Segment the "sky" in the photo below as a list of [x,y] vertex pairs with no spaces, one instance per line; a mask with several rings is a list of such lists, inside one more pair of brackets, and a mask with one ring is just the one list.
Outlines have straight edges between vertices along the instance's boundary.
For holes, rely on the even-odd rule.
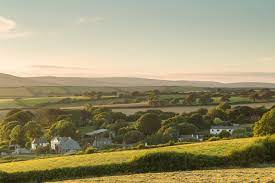
[[124,76],[179,80],[209,80],[225,82],[252,81],[275,82],[275,0],[145,0],[49,0],[45,1],[29,0],[0,0],[0,73],[6,73],[18,76],[41,76],[50,75],[55,76],[104,77]]

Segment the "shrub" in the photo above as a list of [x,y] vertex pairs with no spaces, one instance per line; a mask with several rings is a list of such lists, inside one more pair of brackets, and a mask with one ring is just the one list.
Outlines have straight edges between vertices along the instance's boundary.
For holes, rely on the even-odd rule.
[[217,141],[221,139],[222,138],[214,136],[212,137],[211,137],[207,140],[210,141]]
[[96,148],[92,147],[87,147],[85,150],[85,154],[91,154],[96,152]]

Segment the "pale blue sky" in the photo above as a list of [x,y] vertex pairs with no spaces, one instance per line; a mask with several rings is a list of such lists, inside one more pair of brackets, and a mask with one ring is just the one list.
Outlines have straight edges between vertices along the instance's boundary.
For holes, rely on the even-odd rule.
[[[172,79],[197,79],[194,74],[184,75],[180,73],[263,72],[275,72],[275,0],[269,0],[123,0],[49,0],[45,1],[31,0],[0,0],[0,61],[1,65],[0,72],[24,76],[41,75],[74,76],[133,76]],[[248,79],[239,77],[239,80]]]

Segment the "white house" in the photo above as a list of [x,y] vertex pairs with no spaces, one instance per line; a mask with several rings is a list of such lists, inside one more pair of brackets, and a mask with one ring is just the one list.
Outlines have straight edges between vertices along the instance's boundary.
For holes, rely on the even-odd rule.
[[239,128],[236,126],[211,126],[210,130],[210,134],[213,135],[217,135],[221,133],[222,131],[226,131],[230,133],[231,135],[234,131],[235,130]]
[[31,145],[31,149],[34,150],[35,150],[39,147],[45,147],[49,145],[49,142],[44,138],[36,138],[32,141]]
[[82,149],[81,148],[78,142],[74,140],[70,137],[56,137],[51,140],[51,149],[56,151],[56,153],[66,153],[74,151],[78,151]]

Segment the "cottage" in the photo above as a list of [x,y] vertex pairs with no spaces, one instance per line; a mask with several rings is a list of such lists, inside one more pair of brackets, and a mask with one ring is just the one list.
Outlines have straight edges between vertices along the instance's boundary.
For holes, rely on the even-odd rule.
[[238,126],[212,126],[210,129],[210,134],[213,135],[217,135],[221,133],[222,131],[226,131],[230,133],[231,135],[234,131],[235,130],[239,128]]
[[91,132],[85,134],[85,138],[89,139],[89,141],[91,141],[93,146],[97,148],[104,148],[102,147],[110,145],[112,144],[111,133],[106,129],[101,129]]
[[56,137],[51,140],[51,149],[55,151],[56,153],[60,153],[62,154],[70,152],[77,151],[81,150],[81,148],[78,142],[74,140],[70,137]]
[[49,142],[44,138],[36,138],[32,141],[31,145],[31,149],[34,150],[35,150],[40,147],[45,147],[49,145]]

